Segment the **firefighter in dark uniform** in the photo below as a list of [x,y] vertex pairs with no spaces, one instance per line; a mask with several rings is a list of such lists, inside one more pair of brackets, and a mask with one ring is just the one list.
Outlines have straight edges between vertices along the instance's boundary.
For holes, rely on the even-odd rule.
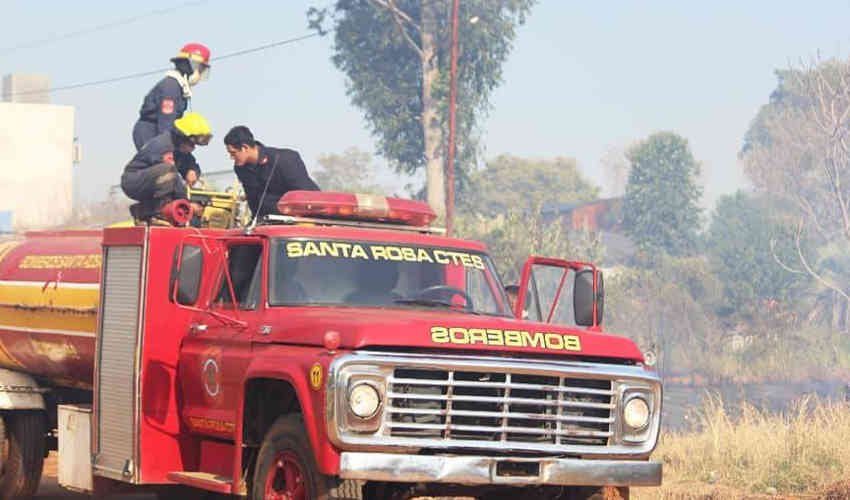
[[[171,129],[175,120],[181,118],[189,105],[192,94],[191,88],[199,82],[208,78],[210,70],[210,50],[202,44],[191,43],[185,45],[171,61],[176,68],[167,72],[164,78],[157,83],[145,97],[139,114],[139,118],[133,129],[133,141],[138,152],[149,140]],[[191,186],[200,175],[200,168],[194,156],[176,151],[175,162],[182,175]]]
[[231,129],[224,139],[227,152],[234,161],[234,170],[245,191],[248,204],[254,217],[260,219],[268,214],[279,214],[277,203],[286,192],[293,190],[320,190],[316,183],[311,179],[298,152],[290,149],[268,147],[255,139],[249,129],[244,126],[236,126]]
[[121,178],[121,187],[127,196],[140,202],[146,211],[155,211],[164,204],[175,199],[185,199],[187,195],[186,186],[176,166],[174,157],[176,153],[190,154],[197,145],[207,145],[212,135],[207,121],[198,113],[186,113],[183,117],[174,121],[173,127],[147,141],[127,165]]

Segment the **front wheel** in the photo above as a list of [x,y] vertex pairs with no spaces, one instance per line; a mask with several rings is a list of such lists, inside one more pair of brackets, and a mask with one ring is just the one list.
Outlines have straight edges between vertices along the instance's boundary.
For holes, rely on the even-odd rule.
[[343,480],[323,475],[319,471],[300,415],[285,415],[278,418],[267,433],[259,452],[253,478],[251,496],[253,500],[363,500],[362,486],[357,481]]
[[40,411],[17,411],[7,413],[0,418],[4,421],[5,437],[0,443],[0,458],[3,458],[0,470],[0,500],[23,500],[34,496],[38,488],[42,472],[45,450],[45,421],[44,414]]

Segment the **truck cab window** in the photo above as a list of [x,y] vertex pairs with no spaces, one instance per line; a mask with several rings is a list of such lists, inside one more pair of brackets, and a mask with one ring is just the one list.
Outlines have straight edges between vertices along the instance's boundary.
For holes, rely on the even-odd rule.
[[[262,245],[245,244],[228,247],[228,268],[237,302],[239,309],[247,310],[256,309],[260,301],[261,291]],[[226,278],[222,272],[221,284],[216,302],[220,307],[233,308],[233,302]]]
[[[182,258],[181,255],[181,246],[175,249],[173,257],[169,283],[168,293],[169,301],[174,301],[175,285],[179,286],[176,292],[177,303],[184,305],[192,305],[196,303],[198,296],[201,279],[201,273],[203,266],[203,254],[199,246],[187,244],[182,246]],[[182,260],[179,271],[178,270],[178,259]]]

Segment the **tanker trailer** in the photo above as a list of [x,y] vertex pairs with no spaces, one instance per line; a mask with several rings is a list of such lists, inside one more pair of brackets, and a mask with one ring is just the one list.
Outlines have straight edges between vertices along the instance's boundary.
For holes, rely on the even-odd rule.
[[91,403],[100,272],[102,230],[86,231],[34,232],[0,242],[0,500],[29,497],[34,494],[39,484],[44,456],[56,447],[57,403]]

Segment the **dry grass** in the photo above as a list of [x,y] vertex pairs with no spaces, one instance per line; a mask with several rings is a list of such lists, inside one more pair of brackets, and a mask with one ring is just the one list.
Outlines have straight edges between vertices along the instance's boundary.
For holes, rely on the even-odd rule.
[[664,433],[652,459],[664,462],[664,485],[659,488],[636,489],[633,494],[635,500],[690,498],[714,499],[720,498],[850,498],[850,486],[838,483],[850,476],[850,405],[805,398],[797,402],[793,410],[784,415],[767,413],[746,405],[730,411],[718,396],[710,396],[697,413],[698,432]]

